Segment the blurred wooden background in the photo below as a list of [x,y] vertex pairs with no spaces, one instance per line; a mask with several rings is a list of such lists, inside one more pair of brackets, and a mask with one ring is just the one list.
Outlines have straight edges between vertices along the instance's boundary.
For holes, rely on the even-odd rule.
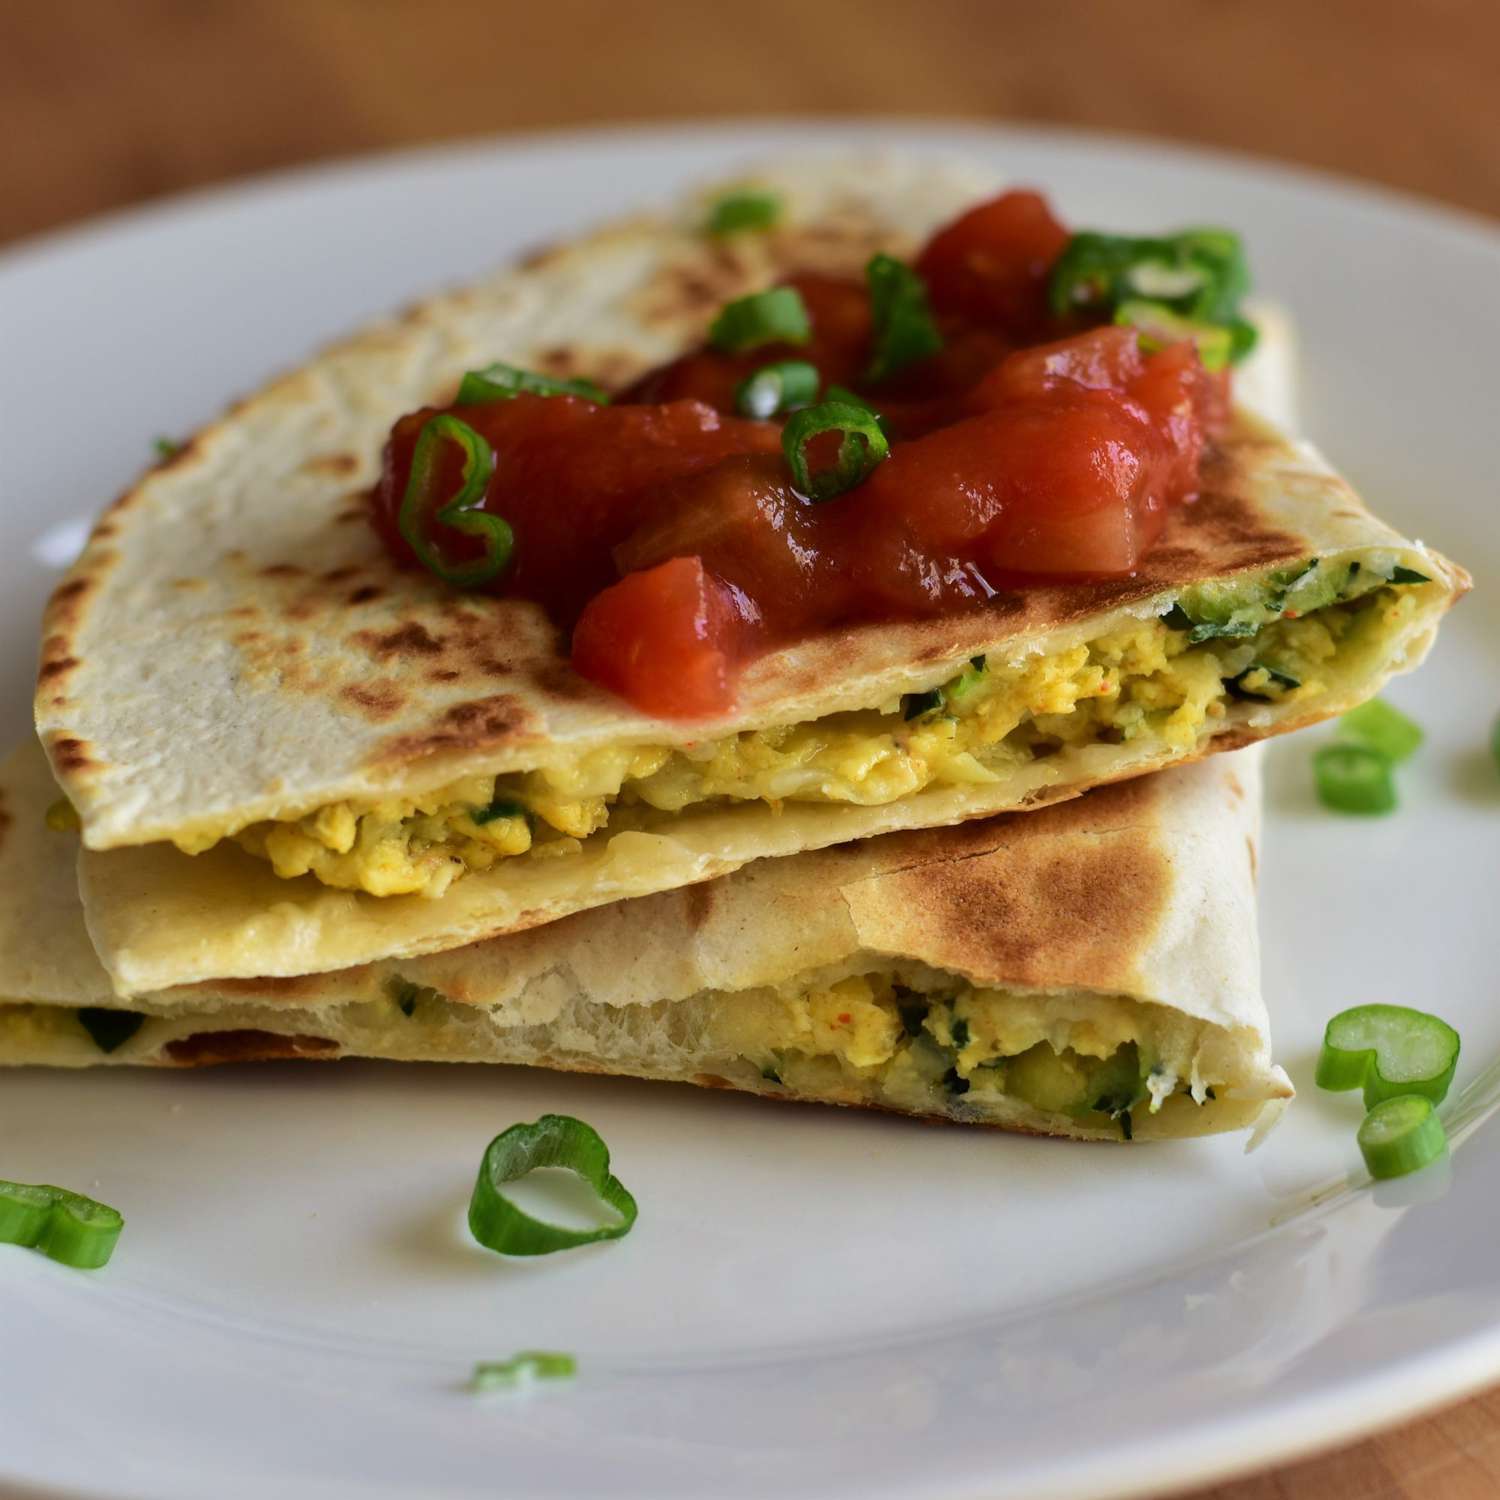
[[[771,113],[957,114],[1137,132],[1270,155],[1375,181],[1500,216],[1500,0],[990,0],[759,0],[740,6],[680,0],[607,4],[568,0],[88,0],[0,1],[0,243],[167,193],[295,163],[447,138],[596,122]],[[1500,1391],[1343,1451],[1208,1491],[1195,1500],[1493,1500],[1500,1495]]]

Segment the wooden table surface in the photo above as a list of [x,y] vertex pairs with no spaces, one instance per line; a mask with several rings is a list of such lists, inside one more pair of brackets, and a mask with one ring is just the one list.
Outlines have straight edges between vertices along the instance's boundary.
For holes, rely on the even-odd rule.
[[[757,0],[752,4],[454,0],[0,0],[0,243],[107,209],[277,166],[416,142],[591,122],[770,113],[953,114],[1133,131],[1269,155],[1359,176],[1500,217],[1500,2],[1484,0],[1054,0],[1035,5],[981,0]],[[1500,1389],[1339,1452],[1202,1492],[1194,1500],[1493,1500],[1500,1495]]]

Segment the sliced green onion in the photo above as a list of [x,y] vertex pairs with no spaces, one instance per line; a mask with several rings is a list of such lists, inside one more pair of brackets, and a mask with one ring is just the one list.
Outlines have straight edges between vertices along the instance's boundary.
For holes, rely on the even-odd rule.
[[566,1353],[551,1351],[529,1350],[520,1352],[505,1361],[484,1361],[476,1364],[471,1379],[471,1389],[478,1392],[524,1388],[536,1379],[570,1379],[576,1375],[577,1365],[575,1357]]
[[1386,1099],[1369,1111],[1357,1132],[1358,1144],[1372,1178],[1383,1180],[1403,1176],[1422,1168],[1441,1158],[1447,1151],[1446,1132],[1430,1098],[1407,1094]]
[[157,436],[153,441],[153,448],[159,461],[166,461],[176,456],[182,449],[184,445],[178,441],[162,436]]
[[944,345],[930,308],[925,284],[917,273],[895,257],[878,253],[867,263],[866,272],[872,315],[872,353],[864,378],[871,383],[878,383],[907,365],[938,352]]
[[76,1012],[79,1023],[102,1052],[110,1054],[135,1035],[145,1020],[144,1015],[124,1010],[101,1007],[82,1007]]
[[[468,1224],[477,1242],[500,1254],[520,1256],[540,1255],[624,1236],[634,1225],[639,1210],[633,1197],[609,1170],[609,1150],[594,1129],[576,1118],[549,1114],[530,1124],[517,1124],[495,1137],[484,1154],[469,1209]],[[568,1169],[589,1184],[603,1203],[620,1215],[619,1222],[587,1230],[570,1229],[531,1217],[503,1195],[501,1185],[520,1179],[538,1168]]]
[[[1279,700],[1273,695],[1260,689],[1264,687],[1276,686],[1286,693],[1301,686],[1301,680],[1290,674],[1260,663],[1255,663],[1223,682],[1231,696],[1239,700],[1261,702],[1274,702]],[[1266,681],[1253,687],[1247,685],[1247,679],[1259,674],[1263,675]]]
[[[424,566],[444,581],[460,587],[478,586],[493,579],[509,564],[514,544],[512,529],[502,518],[480,510],[495,458],[488,442],[470,426],[448,413],[430,418],[422,427],[414,449],[410,476],[398,514],[398,529]],[[464,563],[449,563],[429,534],[436,523],[482,540],[484,555]],[[443,444],[454,442],[464,454],[461,482],[456,494],[438,504]]]
[[1391,763],[1387,757],[1364,746],[1345,744],[1334,744],[1318,749],[1313,758],[1316,791],[1320,801],[1329,809],[1353,814],[1376,815],[1388,813],[1394,809],[1397,801]]
[[1319,1087],[1335,1092],[1363,1088],[1366,1108],[1399,1095],[1420,1094],[1437,1103],[1445,1099],[1457,1066],[1461,1046],[1459,1034],[1439,1017],[1407,1007],[1385,1004],[1366,1004],[1341,1012],[1328,1023],[1314,1078]]
[[1500,718],[1497,718],[1492,726],[1490,738],[1490,749],[1492,758],[1498,767],[1500,767]]
[[824,393],[824,401],[852,406],[868,412],[874,417],[881,429],[882,433],[888,437],[885,420],[874,404],[864,397],[841,385],[830,385]]
[[461,381],[455,404],[466,405],[514,398],[522,393],[546,396],[577,396],[599,404],[609,404],[609,396],[598,384],[584,379],[559,379],[496,361],[481,369],[467,372]]
[[1424,741],[1424,732],[1415,722],[1395,708],[1379,699],[1371,699],[1343,715],[1338,722],[1338,731],[1341,739],[1377,752],[1393,763],[1399,763],[1409,758]]
[[34,1249],[62,1264],[79,1269],[98,1269],[109,1261],[125,1222],[119,1212],[90,1198],[57,1187],[0,1181],[0,1242]]
[[811,336],[811,323],[800,293],[793,287],[776,287],[729,302],[721,311],[709,329],[708,340],[714,348],[727,353],[744,353],[771,343],[806,344]]
[[711,207],[704,227],[707,234],[722,235],[747,231],[762,231],[773,227],[781,217],[782,207],[780,198],[774,193],[752,190],[740,190],[721,197]]
[[[859,485],[888,455],[889,445],[876,417],[868,408],[832,401],[826,401],[793,414],[785,425],[782,436],[783,451],[796,489],[814,503],[823,503]],[[842,434],[834,466],[812,474],[805,449],[814,438],[829,431]]]
[[1117,325],[1134,327],[1139,331],[1141,347],[1147,352],[1155,352],[1170,344],[1190,340],[1196,344],[1201,361],[1206,369],[1216,371],[1223,369],[1233,357],[1234,335],[1230,327],[1196,322],[1178,315],[1163,303],[1132,299],[1121,304],[1113,317]]
[[1408,567],[1398,564],[1393,569],[1391,574],[1386,582],[1397,585],[1402,585],[1428,583],[1432,581],[1430,577]]
[[786,360],[765,365],[746,378],[737,388],[735,396],[736,409],[744,416],[764,420],[780,413],[804,406],[816,400],[820,377],[817,368],[807,361]]
[[1184,320],[1204,351],[1204,360],[1236,361],[1244,357],[1256,343],[1256,330],[1239,315],[1239,302],[1249,288],[1248,270],[1239,236],[1222,229],[1196,229],[1165,237],[1114,236],[1087,231],[1073,235],[1054,265],[1048,283],[1049,306],[1059,318],[1075,313],[1136,323],[1137,315],[1119,319],[1120,310],[1131,306],[1158,326],[1166,316]]
[[488,806],[472,811],[469,815],[472,822],[483,825],[503,817],[527,817],[527,810],[521,803],[501,797],[496,797]]

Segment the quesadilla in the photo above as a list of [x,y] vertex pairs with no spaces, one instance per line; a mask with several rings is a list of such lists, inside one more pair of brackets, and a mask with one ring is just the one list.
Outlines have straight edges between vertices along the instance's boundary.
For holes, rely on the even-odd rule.
[[308,977],[210,982],[151,994],[122,1009],[87,940],[73,875],[72,834],[46,828],[43,811],[55,791],[41,750],[28,744],[0,769],[5,823],[0,865],[0,1064],[191,1066],[248,1059],[349,1057],[511,1063],[729,1087],[776,1098],[858,1105],[1084,1139],[1156,1138],[1242,1128],[1292,1090],[1270,1058],[1267,1017],[1259,993],[1254,911],[1260,775],[1254,750],[1111,786],[1041,812],[897,834],[752,865],[716,881],[583,912],[547,925],[440,954]]
[[[441,413],[449,432],[519,430],[519,422],[557,427],[548,461],[566,467],[590,431],[640,431],[641,404],[663,378],[669,386],[703,362],[661,368],[767,287],[847,299],[847,277],[868,276],[870,305],[910,344],[935,332],[919,287],[898,261],[988,186],[926,163],[836,163],[761,176],[780,217],[762,232],[704,233],[704,199],[671,217],[628,222],[464,291],[437,298],[341,347],[241,404],[149,474],[98,525],[83,556],[51,600],[45,628],[36,721],[58,780],[81,820],[83,903],[100,958],[123,996],[219,977],[294,975],[418,955],[553,921],[576,910],[720,876],[749,861],[907,829],[1034,807],[1343,712],[1425,655],[1441,615],[1468,579],[1432,550],[1401,537],[1370,515],[1328,464],[1243,408],[1161,460],[1194,459],[1196,499],[1074,518],[1088,577],[1053,574],[1033,507],[1006,533],[1026,577],[985,576],[970,559],[871,579],[869,547],[905,527],[898,476],[909,455],[965,423],[921,436],[921,403],[844,391],[819,405],[856,467],[887,446],[869,479],[825,504],[783,480],[787,425],[676,401],[673,420],[707,443],[755,450],[725,461],[758,476],[780,506],[778,526],[832,526],[857,551],[793,588],[767,583],[753,619],[795,593],[801,609],[822,609],[856,573],[866,592],[896,585],[976,598],[920,617],[902,611],[833,616],[790,640],[765,639],[731,682],[732,706],[708,717],[647,711],[601,684],[612,671],[650,672],[655,691],[678,691],[711,677],[711,652],[680,659],[629,636],[617,590],[656,590],[634,609],[635,625],[656,630],[673,610],[700,636],[745,589],[712,584],[699,556],[744,539],[704,538],[744,487],[693,492],[693,540],[647,526],[611,549],[544,487],[514,514],[517,580],[539,556],[556,584],[574,545],[621,581],[589,599],[568,653],[565,627],[533,598],[452,585],[502,544],[496,522],[456,494],[439,511],[468,548],[407,534],[407,502],[457,451],[421,465],[415,452],[439,421],[423,403],[460,399],[477,369],[479,404]],[[1153,294],[1138,336],[1102,326],[1083,336],[1085,354],[1047,347],[1001,362],[1000,386],[1022,379],[1098,436],[1096,450],[1073,454],[1070,484],[1147,420],[1147,388],[1176,395],[1152,432],[1172,432],[1190,393],[1210,405],[1223,373],[1209,379],[1193,353],[1242,349],[1253,336],[1235,310],[1177,325],[1224,237],[1210,230],[1147,243],[1180,260],[1140,267]],[[1026,432],[1034,410],[1009,398],[971,422]],[[912,442],[884,441],[888,420],[918,423]],[[488,452],[496,474],[532,439]],[[797,482],[816,492],[827,476],[804,459]],[[497,357],[543,374],[480,371]],[[1028,461],[1044,469],[1059,452],[1034,442]],[[594,404],[590,381],[626,399]]]

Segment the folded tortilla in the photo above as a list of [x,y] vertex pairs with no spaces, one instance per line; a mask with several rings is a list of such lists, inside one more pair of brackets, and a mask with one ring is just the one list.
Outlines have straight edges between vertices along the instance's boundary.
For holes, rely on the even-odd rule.
[[735,1088],[769,1097],[837,1103],[1086,1139],[1159,1138],[1242,1128],[1292,1092],[1272,1058],[1258,982],[1254,883],[1260,807],[1256,750],[1109,786],[1041,812],[902,833],[752,865],[719,880],[576,914],[544,926],[441,954],[313,976],[209,982],[140,997],[134,1032],[88,942],[73,876],[72,835],[47,828],[43,811],[56,792],[40,749],[28,745],[0,769],[5,822],[0,860],[0,1064],[189,1066],[246,1059],[360,1057],[525,1064]]
[[[902,253],[994,184],[919,162],[843,162],[760,175],[788,206],[781,228],[727,241],[702,235],[702,197],[670,217],[621,224],[375,328],[248,399],[146,477],[107,513],[47,610],[36,711],[56,776],[83,821],[81,880],[90,934],[122,995],[216,977],[289,976],[447,949],[601,904],[712,878],[759,858],[1055,802],[1093,786],[1246,744],[1346,710],[1425,655],[1442,612],[1468,584],[1462,570],[1375,520],[1324,460],[1245,411],[1206,459],[1201,498],[1178,509],[1135,577],[1001,594],[987,606],[945,618],[835,630],[761,657],[744,676],[736,713],[714,723],[657,722],[572,673],[563,640],[531,603],[453,592],[427,574],[397,569],[366,525],[364,499],[393,419],[452,392],[463,371],[496,358],[618,385],[696,342],[722,303],[797,269],[856,272],[876,248]],[[987,665],[953,712],[908,723],[900,699],[951,682],[979,655]],[[548,836],[533,843],[521,812],[481,827],[468,815],[499,803],[520,804]]]

